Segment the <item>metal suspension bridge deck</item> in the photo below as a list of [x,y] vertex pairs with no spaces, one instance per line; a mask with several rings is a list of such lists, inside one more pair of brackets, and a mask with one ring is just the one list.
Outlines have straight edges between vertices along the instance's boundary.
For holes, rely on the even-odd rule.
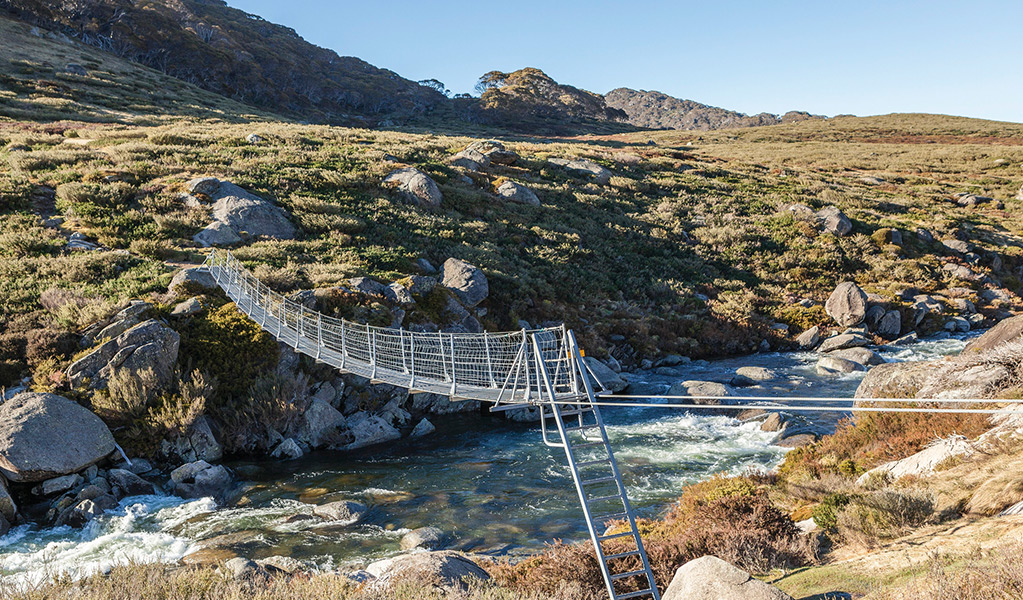
[[430,392],[458,398],[492,402],[495,409],[540,406],[543,443],[564,450],[609,596],[614,600],[646,597],[661,599],[641,539],[634,514],[601,417],[594,387],[601,385],[587,367],[572,332],[564,327],[477,334],[408,331],[403,329],[382,328],[329,317],[282,296],[259,281],[228,251],[213,249],[203,265],[238,308],[277,339],[299,352],[349,373],[416,392]]

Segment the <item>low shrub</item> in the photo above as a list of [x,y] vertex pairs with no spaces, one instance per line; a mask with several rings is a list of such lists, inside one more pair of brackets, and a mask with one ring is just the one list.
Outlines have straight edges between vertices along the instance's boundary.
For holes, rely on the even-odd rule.
[[850,500],[849,496],[845,494],[831,494],[825,498],[822,502],[813,508],[812,513],[813,520],[820,529],[826,532],[832,532],[836,530],[839,514],[845,506],[849,504]]
[[[764,488],[749,477],[717,477],[686,487],[681,497],[661,519],[641,519],[638,524],[656,581],[663,590],[680,565],[704,555],[715,555],[750,572],[764,572],[773,568],[803,565],[816,560],[816,541],[802,537],[791,519],[771,503]],[[589,544],[565,544],[558,542],[550,545],[540,554],[517,564],[499,563],[490,569],[499,583],[519,591],[553,593],[560,581],[573,581],[597,597],[606,593],[594,553]],[[612,540],[604,543],[605,554],[610,554],[635,549],[631,541]],[[632,570],[641,567],[637,558],[628,556],[615,566],[615,570]],[[621,593],[639,589],[637,581],[623,580],[616,587]],[[610,532],[621,530],[625,524],[611,524]]]

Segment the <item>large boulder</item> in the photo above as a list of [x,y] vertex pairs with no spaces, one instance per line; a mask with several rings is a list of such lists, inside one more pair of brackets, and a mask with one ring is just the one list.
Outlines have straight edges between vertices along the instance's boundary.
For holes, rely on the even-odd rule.
[[435,582],[441,589],[464,592],[468,590],[471,582],[475,580],[485,581],[490,579],[489,573],[463,555],[452,551],[438,551],[436,552],[419,552],[377,562],[368,566],[366,570],[376,576],[373,586],[378,589],[384,589],[404,581],[420,582],[425,581]]
[[317,399],[312,401],[302,417],[300,431],[298,435],[300,441],[305,441],[311,448],[320,448],[329,446],[338,445],[343,441],[341,431],[346,425],[346,420],[342,413],[323,400]]
[[693,397],[692,403],[697,404],[705,404],[716,405],[721,404],[719,398],[726,397],[733,395],[731,387],[721,383],[709,381],[689,380],[673,383],[666,394],[669,396],[688,396]]
[[969,342],[961,353],[965,354],[989,350],[1006,342],[1016,340],[1023,336],[1023,315],[1019,315],[1002,320],[983,334]]
[[933,363],[925,361],[890,363],[878,365],[869,371],[859,385],[855,393],[855,398],[913,398],[924,385],[928,377],[933,373],[935,368]]
[[415,168],[404,168],[393,171],[386,176],[382,184],[386,188],[396,190],[402,197],[416,205],[436,207],[441,204],[443,196],[436,182],[425,173]]
[[122,469],[110,469],[108,473],[107,478],[115,494],[120,497],[155,494],[155,489],[152,483],[146,481],[134,473],[130,471]]
[[168,289],[171,293],[178,294],[187,294],[200,291],[217,289],[219,287],[213,275],[204,267],[196,267],[179,270],[174,276],[169,284]]
[[863,485],[879,473],[884,473],[893,481],[906,476],[925,476],[933,474],[939,464],[951,458],[972,454],[974,450],[972,444],[963,436],[954,435],[947,438],[935,441],[923,450],[903,459],[885,463],[866,472],[858,478],[857,483]]
[[865,366],[873,366],[883,364],[886,362],[884,358],[875,352],[866,348],[860,347],[853,347],[844,349],[832,351],[827,355],[853,361]]
[[801,349],[809,350],[814,348],[817,346],[821,339],[819,326],[814,325],[800,334],[795,341]]
[[628,386],[628,382],[621,378],[621,376],[602,362],[592,357],[583,357],[588,368],[603,388],[614,393],[620,392]]
[[753,578],[750,574],[714,556],[704,556],[685,564],[677,570],[670,584],[662,596],[662,600],[793,600],[790,596],[768,584]]
[[825,307],[826,312],[842,327],[851,327],[859,324],[864,321],[868,301],[867,296],[859,286],[852,282],[843,282],[837,286],[826,302]]
[[475,307],[489,296],[489,285],[486,277],[482,270],[475,266],[456,258],[448,258],[441,267],[441,284],[452,290],[461,303],[468,307]]
[[490,166],[490,158],[484,154],[474,149],[467,148],[456,154],[451,159],[450,164],[473,171],[479,171]]
[[548,163],[560,166],[571,173],[579,176],[590,177],[597,183],[603,185],[608,183],[612,174],[609,170],[594,162],[583,159],[549,158]]
[[540,206],[540,201],[535,192],[525,186],[510,180],[505,180],[496,190],[498,196],[509,201],[536,206]]
[[71,400],[54,394],[40,393],[22,393],[0,405],[0,471],[9,480],[15,482],[38,482],[77,472],[103,459],[115,450],[114,439],[106,425],[97,416]]
[[270,201],[252,194],[232,183],[225,181],[221,181],[215,192],[209,196],[213,202],[212,214],[213,222],[192,238],[205,247],[216,245],[227,245],[241,241],[243,233],[250,236],[292,240],[295,236],[296,230],[284,211]]
[[88,380],[93,388],[104,387],[115,369],[125,369],[134,374],[144,369],[152,369],[159,381],[166,383],[170,381],[177,358],[180,340],[179,334],[156,319],[150,319],[129,329],[113,339],[106,342],[68,367],[66,373],[72,386],[78,387]]

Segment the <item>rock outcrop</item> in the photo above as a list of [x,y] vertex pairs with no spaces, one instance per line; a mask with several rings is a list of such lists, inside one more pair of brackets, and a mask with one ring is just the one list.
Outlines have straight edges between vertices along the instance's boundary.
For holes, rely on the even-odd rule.
[[592,178],[597,184],[604,185],[608,183],[612,175],[611,171],[592,161],[584,159],[553,158],[549,158],[547,162],[561,167],[570,173],[579,176]]
[[622,377],[605,364],[593,357],[584,357],[583,359],[591,372],[603,388],[614,393],[620,392],[628,386],[628,382],[621,378]]
[[78,472],[110,455],[115,449],[114,440],[108,428],[97,416],[71,400],[54,394],[38,393],[22,393],[0,405],[0,471],[11,482],[38,482]]
[[508,201],[535,206],[540,206],[540,201],[535,192],[523,185],[510,180],[506,180],[495,189],[498,196]]
[[377,589],[385,589],[402,581],[431,581],[443,589],[448,590],[465,592],[473,580],[486,581],[490,579],[489,574],[468,558],[456,552],[448,551],[414,553],[374,563],[367,567],[367,571],[377,578],[371,585]]
[[666,600],[793,600],[790,596],[768,584],[753,578],[750,574],[714,556],[704,556],[687,563],[678,569],[661,599]]
[[245,236],[281,239],[294,239],[296,230],[284,211],[270,201],[252,194],[232,183],[211,178],[202,178],[204,193],[212,202],[212,223],[192,238],[204,247],[235,244],[243,240]]
[[1007,342],[1019,339],[1023,336],[1023,315],[1004,319],[980,336],[970,341],[963,350],[963,354],[985,351]]
[[108,380],[116,369],[123,369],[135,374],[144,369],[151,369],[158,379],[165,383],[169,381],[177,360],[180,338],[177,332],[155,319],[151,319],[132,327],[115,338],[106,342],[68,367],[66,373],[71,384],[76,387],[81,386],[87,379],[93,388],[105,387]]

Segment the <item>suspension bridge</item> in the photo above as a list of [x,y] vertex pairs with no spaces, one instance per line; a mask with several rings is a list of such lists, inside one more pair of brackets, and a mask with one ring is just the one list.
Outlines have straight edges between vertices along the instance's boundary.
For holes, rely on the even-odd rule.
[[[1022,414],[998,405],[992,408],[961,408],[954,403],[985,403],[1014,404],[1022,401],[889,399],[881,398],[858,399],[867,405],[837,407],[818,405],[836,398],[794,398],[670,396],[638,396],[612,395],[589,368],[571,330],[562,327],[479,334],[410,331],[403,329],[376,327],[323,315],[275,292],[252,275],[228,250],[212,249],[203,265],[238,308],[278,340],[299,352],[342,371],[418,393],[437,393],[455,400],[476,400],[492,403],[491,411],[539,407],[542,442],[564,451],[610,599],[648,598],[661,599],[599,408],[603,407],[647,407],[693,409],[744,409],[755,403],[758,409],[787,411],[1007,413]],[[727,400],[731,406],[707,405],[699,401]],[[802,402],[802,404],[763,404],[765,400]],[[911,406],[882,406],[890,402],[907,403]],[[924,402],[942,402],[941,407],[920,405]]]

